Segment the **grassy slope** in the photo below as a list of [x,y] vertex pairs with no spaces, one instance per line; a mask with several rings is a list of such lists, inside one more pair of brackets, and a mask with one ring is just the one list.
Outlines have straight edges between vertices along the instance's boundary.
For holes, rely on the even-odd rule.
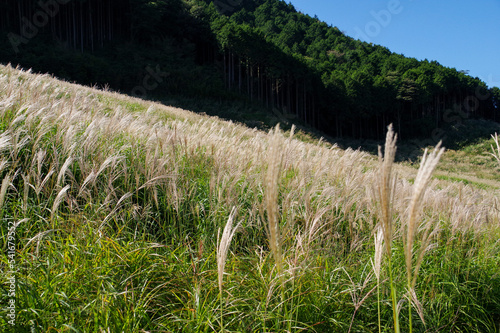
[[[373,237],[378,219],[378,204],[373,190],[378,176],[376,159],[369,154],[301,141],[281,135],[274,136],[236,124],[153,103],[57,81],[51,78],[0,67],[0,169],[2,182],[0,198],[3,219],[0,265],[7,272],[9,259],[14,258],[16,285],[16,332],[30,331],[77,332],[206,332],[226,330],[236,332],[272,332],[297,331],[338,332],[392,331],[392,314],[387,283],[387,260],[382,261],[381,279],[378,283],[371,265],[375,249]],[[444,180],[436,181],[423,197],[423,226],[430,222],[437,224],[419,274],[416,291],[419,302],[412,311],[414,331],[491,332],[500,331],[499,218],[496,206],[498,192],[492,186],[482,189]],[[401,224],[405,219],[413,187],[414,169],[401,165],[393,205],[396,224],[392,252],[393,271],[398,299],[402,299],[401,324],[405,332],[408,325],[408,304],[404,297],[406,276]],[[221,291],[218,286],[217,246],[219,233],[229,219],[232,208],[236,207],[235,223],[241,223],[229,247]],[[278,240],[268,241],[268,219],[278,216]],[[273,186],[268,161],[280,154],[277,181]],[[8,224],[16,222],[15,237],[10,237],[16,252],[9,258]],[[10,300],[6,274],[1,277],[3,305]],[[0,318],[0,326],[11,328],[3,311]],[[273,190],[277,194],[275,207],[268,201]],[[498,170],[489,161],[483,169]],[[494,170],[483,178],[496,180]],[[270,157],[270,140],[276,147]],[[280,254],[271,254],[276,243]],[[452,161],[454,152],[443,159]]]
[[491,146],[495,147],[494,143],[492,139],[486,140],[486,139],[474,144],[469,145],[459,150],[452,150],[448,151],[439,168],[438,175],[451,177],[455,177],[465,182],[469,182],[473,185],[477,185],[481,187],[487,187],[500,188],[500,169],[498,163],[493,156],[489,155],[492,151]]

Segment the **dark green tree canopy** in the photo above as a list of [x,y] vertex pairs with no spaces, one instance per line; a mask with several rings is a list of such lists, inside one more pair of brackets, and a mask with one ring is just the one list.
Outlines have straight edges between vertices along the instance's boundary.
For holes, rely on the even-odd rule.
[[[0,0],[0,27],[4,47],[0,54],[0,61],[38,65],[39,70],[63,71],[72,80],[96,82],[114,82],[113,73],[95,69],[98,64],[125,55],[123,49],[134,49],[128,56],[134,62],[129,69],[119,69],[126,74],[118,80],[117,89],[127,87],[127,73],[138,70],[134,65],[156,63],[171,69],[172,79],[165,91],[190,92],[203,95],[213,95],[215,86],[261,102],[268,107],[333,135],[380,139],[388,123],[394,123],[398,131],[407,137],[429,135],[434,129],[451,124],[447,115],[451,110],[463,109],[462,115],[497,120],[499,101],[498,88],[489,89],[484,82],[461,71],[445,67],[434,61],[421,61],[393,53],[384,47],[355,40],[316,18],[297,12],[293,5],[280,0],[167,0],[157,1],[135,0],[14,0]],[[41,61],[49,58],[50,50],[40,45],[53,43],[81,54],[73,57],[97,57],[101,59],[89,61],[78,70],[56,68],[54,60]],[[198,77],[196,84],[190,78]],[[106,50],[105,56],[98,53]]]

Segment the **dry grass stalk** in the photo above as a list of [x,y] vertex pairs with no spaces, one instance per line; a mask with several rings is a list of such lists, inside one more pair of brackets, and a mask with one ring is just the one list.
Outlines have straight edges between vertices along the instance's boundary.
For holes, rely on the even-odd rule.
[[427,149],[424,152],[419,170],[417,174],[413,188],[413,192],[410,203],[408,217],[405,226],[405,230],[406,238],[403,238],[405,247],[405,253],[407,277],[407,287],[408,297],[410,301],[408,306],[409,316],[409,331],[412,332],[412,318],[411,314],[412,304],[416,305],[418,313],[422,318],[422,310],[414,290],[420,266],[428,247],[435,222],[429,221],[425,227],[421,239],[421,243],[417,253],[417,258],[414,269],[412,271],[413,257],[413,248],[415,241],[416,235],[421,224],[420,219],[424,195],[428,186],[432,174],[444,150],[441,146],[441,141],[436,147],[434,151],[429,155]]
[[51,210],[51,214],[50,221],[53,222],[57,212],[58,208],[60,204],[64,198],[67,192],[70,188],[70,185],[66,185],[63,189],[61,189],[55,199]]
[[383,246],[383,232],[380,226],[379,226],[376,231],[374,238],[375,249],[374,260],[372,263],[374,273],[376,277],[377,281],[377,301],[378,321],[379,333],[381,333],[381,323],[380,300],[380,275],[382,263],[383,251],[384,247]]
[[60,186],[62,186],[62,185],[65,181],[66,174],[69,173],[71,176],[71,170],[68,169],[73,161],[73,159],[70,155],[65,161],[60,170],[57,177],[57,181],[56,184]]
[[425,150],[419,170],[414,184],[412,197],[410,202],[408,219],[405,227],[406,231],[405,249],[406,261],[407,274],[412,277],[411,287],[413,288],[416,282],[418,271],[430,240],[430,235],[432,232],[432,227],[437,224],[428,221],[422,235],[420,248],[418,252],[418,257],[415,266],[414,272],[412,274],[413,247],[417,232],[421,224],[419,222],[423,204],[423,198],[434,170],[438,163],[440,158],[444,152],[444,148],[440,147],[441,143],[439,143],[431,154],[428,155],[427,149]]
[[270,136],[270,140],[267,157],[268,166],[264,181],[265,191],[265,205],[267,213],[270,248],[278,268],[278,272],[280,275],[282,271],[281,238],[279,226],[279,211],[278,207],[279,185],[279,180],[283,156],[282,149],[282,140],[280,130],[278,125]]
[[381,228],[382,227],[378,227],[375,233],[374,237],[375,251],[373,263],[373,267],[374,273],[379,284],[380,282],[380,275],[382,263],[383,251],[384,250],[383,245],[384,241],[383,236],[383,232]]
[[220,304],[220,319],[221,323],[222,331],[224,331],[223,315],[223,305],[222,292],[223,278],[225,266],[227,258],[228,251],[233,237],[240,224],[240,223],[234,228],[232,227],[233,225],[234,218],[236,214],[236,207],[233,207],[223,232],[222,237],[220,237],[220,228],[217,237],[217,255],[218,277],[219,294]]
[[1,134],[0,135],[0,152],[2,152],[8,150],[12,147],[12,140],[9,134],[5,132]]
[[120,198],[111,212],[105,217],[103,221],[99,227],[99,230],[101,230],[108,220],[112,218],[113,215],[117,213],[125,201],[129,199],[129,198],[133,196],[133,193],[129,192],[121,196]]
[[26,174],[25,176],[24,174],[22,175],[23,181],[23,203],[22,207],[23,209],[23,213],[26,214],[28,207],[28,199],[30,186],[32,186],[30,183],[30,174]]
[[387,252],[389,256],[391,252],[391,246],[394,229],[393,222],[393,205],[396,183],[396,178],[392,173],[393,166],[397,149],[396,146],[397,134],[394,133],[392,123],[388,128],[385,146],[384,155],[382,155],[381,148],[379,145],[379,170],[377,184],[377,196],[381,220],[381,225]]
[[[2,180],[2,183],[0,189],[0,211],[3,211],[3,206],[5,202],[5,200],[8,188],[11,184],[11,177],[12,176],[8,175]],[[3,216],[3,212],[1,215],[0,216]]]
[[386,246],[386,252],[388,260],[388,265],[390,284],[394,329],[396,333],[400,333],[399,322],[399,315],[397,307],[396,289],[393,283],[393,278],[391,258],[391,245],[394,231],[393,220],[393,205],[396,183],[396,178],[392,173],[396,150],[396,143],[397,135],[394,133],[392,125],[389,125],[386,137],[384,156],[382,156],[381,148],[379,146],[379,170],[377,188],[377,195],[381,220],[380,224],[381,226]]
[[227,258],[228,251],[233,237],[240,224],[240,223],[233,228],[233,224],[234,218],[236,214],[236,209],[237,208],[233,207],[225,227],[222,234],[222,236],[219,240],[220,233],[220,229],[219,229],[217,245],[217,254],[218,276],[219,291],[222,296],[222,288],[225,265]]

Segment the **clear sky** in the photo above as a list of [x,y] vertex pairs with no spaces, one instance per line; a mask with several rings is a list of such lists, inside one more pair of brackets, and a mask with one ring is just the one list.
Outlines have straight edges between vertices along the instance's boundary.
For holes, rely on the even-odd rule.
[[500,0],[331,0],[287,0],[300,12],[314,16],[327,23],[338,28],[349,36],[386,47],[391,51],[421,60],[425,59],[438,61],[442,65],[460,70],[468,70],[471,76],[480,78],[490,86],[500,87]]

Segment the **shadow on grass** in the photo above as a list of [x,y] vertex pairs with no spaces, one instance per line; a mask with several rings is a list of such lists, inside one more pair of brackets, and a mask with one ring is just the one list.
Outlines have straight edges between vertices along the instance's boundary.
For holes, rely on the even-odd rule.
[[[419,161],[425,148],[431,148],[437,145],[440,139],[444,147],[449,150],[461,150],[482,143],[490,139],[495,132],[500,133],[500,124],[490,121],[479,119],[469,119],[458,125],[445,127],[439,130],[442,134],[439,139],[433,138],[423,138],[399,141],[396,157],[396,162],[407,162],[411,163]],[[326,140],[332,143],[336,143],[340,148],[347,149],[345,148],[359,149],[374,155],[378,155],[378,147],[384,145],[384,141],[352,139],[346,138],[328,138],[327,136]],[[490,145],[487,145],[486,149],[487,151]]]

